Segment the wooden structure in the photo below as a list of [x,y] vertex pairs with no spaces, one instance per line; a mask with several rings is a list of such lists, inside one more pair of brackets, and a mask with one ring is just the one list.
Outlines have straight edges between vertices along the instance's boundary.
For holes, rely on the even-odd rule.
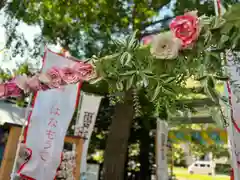
[[[12,170],[14,163],[17,147],[21,133],[22,125],[24,121],[23,118],[24,116],[24,108],[19,108],[11,104],[4,104],[4,103],[0,101],[0,119],[1,125],[7,125],[9,129],[9,134],[5,149],[4,155],[0,170],[0,180],[11,180],[10,175],[11,177]],[[83,141],[84,140],[79,137],[71,136],[66,136],[65,138],[65,142],[68,143],[75,144],[76,146],[76,163],[75,180],[79,180],[80,178],[80,170],[81,160]],[[14,115],[9,117],[9,113],[14,113]]]
[[[207,124],[215,123],[215,122],[212,118],[211,114],[209,114],[208,107],[215,106],[214,102],[210,99],[208,98],[203,99],[185,100],[180,101],[180,102],[190,107],[196,108],[194,109],[197,110],[197,113],[193,114],[192,113],[190,117],[188,113],[189,112],[182,112],[182,114],[180,115],[174,115],[171,117],[172,123],[173,121],[175,125],[184,124],[206,124],[206,129],[208,125]],[[155,141],[156,149],[155,147],[156,157],[156,166],[157,164],[156,173],[156,180],[157,180],[161,179],[160,175],[158,176],[159,167],[160,167],[159,163],[158,162],[159,154],[161,153],[161,149],[165,147],[167,145],[160,146],[162,145],[157,146],[158,143],[159,145],[159,140],[157,134],[157,128],[154,132],[154,129],[153,131],[155,134]],[[223,134],[224,134],[223,137],[225,144],[227,141],[227,135],[225,131],[221,129],[216,130],[219,131]],[[188,133],[191,133],[192,131],[193,130],[188,130]],[[172,133],[175,131],[173,130],[168,133]],[[170,175],[173,176],[173,174]]]

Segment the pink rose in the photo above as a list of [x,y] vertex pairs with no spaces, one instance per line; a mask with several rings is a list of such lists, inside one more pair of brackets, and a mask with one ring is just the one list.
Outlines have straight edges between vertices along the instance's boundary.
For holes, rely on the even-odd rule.
[[34,76],[32,77],[31,77],[27,79],[27,84],[32,91],[38,91],[42,89],[41,86],[41,82],[39,80],[38,76]]
[[85,80],[89,78],[89,76],[91,76],[93,72],[93,68],[91,64],[89,64],[81,62],[76,62],[78,63],[75,63],[72,67],[74,71],[78,74],[79,80]]
[[153,40],[153,36],[147,36],[143,38],[142,37],[143,44],[146,45],[150,45],[151,44]]
[[58,88],[62,85],[62,81],[59,70],[57,69],[59,68],[52,68],[48,70],[47,73],[47,77],[48,75],[51,80],[51,82],[47,84],[50,88]]
[[186,48],[192,45],[192,43],[196,41],[200,33],[200,27],[198,18],[196,10],[191,12],[188,12],[181,16],[178,16],[171,22],[170,27],[171,30],[175,36],[175,37],[180,39],[182,44],[182,48]]
[[11,81],[5,84],[5,89],[4,96],[7,97],[17,97],[21,96],[23,92],[14,81]]
[[65,83],[70,84],[78,82],[79,80],[78,74],[72,69],[67,67],[63,68],[60,72],[60,75],[62,79]]
[[5,85],[4,84],[0,84],[0,98],[4,97],[5,95]]

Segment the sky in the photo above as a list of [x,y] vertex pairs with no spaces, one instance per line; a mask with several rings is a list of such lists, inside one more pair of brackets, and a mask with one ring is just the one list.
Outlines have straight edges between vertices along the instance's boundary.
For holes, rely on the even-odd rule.
[[[22,32],[27,40],[32,47],[33,43],[34,36],[40,33],[40,28],[33,26],[26,25],[25,23],[20,23],[19,27],[17,27],[18,32]],[[11,60],[8,59],[8,52],[7,50],[5,51],[0,53],[0,67],[3,68],[7,68],[11,70],[15,68],[16,68],[16,62],[24,62],[25,59],[27,59],[27,57],[22,58],[20,57],[15,58]],[[5,43],[6,37],[5,30],[3,26],[5,19],[4,14],[1,10],[0,13],[0,49],[1,49],[5,47]],[[169,8],[165,7],[163,9],[162,7],[161,14],[155,19],[161,19],[166,15],[172,16],[173,14]],[[61,48],[60,46],[49,46],[47,47],[53,51],[58,52],[59,52]],[[171,6],[173,6],[174,2],[175,1],[172,1]],[[35,61],[41,61],[39,60],[41,59],[37,60]]]

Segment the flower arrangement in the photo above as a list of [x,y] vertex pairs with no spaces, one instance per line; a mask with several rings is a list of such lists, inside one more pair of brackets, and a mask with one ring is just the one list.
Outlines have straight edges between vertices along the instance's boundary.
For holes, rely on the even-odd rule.
[[[187,12],[183,15],[182,16],[178,16],[171,22],[170,27],[170,31],[164,32],[154,36],[150,38],[145,38],[144,40],[144,44],[151,44],[151,53],[155,58],[160,59],[176,59],[178,56],[180,50],[188,48],[192,48],[194,44],[197,40],[201,30],[201,20],[197,15],[197,11],[190,11],[192,12]],[[149,41],[151,40],[152,42]]]
[[[50,69],[45,73],[37,74],[31,77],[24,75],[19,76],[8,82],[4,84],[0,84],[0,97],[4,97],[11,96],[15,97],[20,96],[24,93],[35,92],[41,90],[45,90],[54,88],[58,88],[63,85],[72,84],[76,83],[80,81],[87,81],[93,78],[93,67],[89,64],[81,62],[72,64],[70,67],[65,67],[61,69],[54,67]],[[188,12],[181,16],[177,16],[170,25],[170,31],[146,38],[144,42],[146,44],[151,44],[151,51],[152,56],[158,59],[173,59],[177,58],[179,53],[182,49],[191,48],[197,40],[200,33],[201,27],[201,22],[197,15],[197,11],[191,11],[193,12]]]
[[[187,12],[182,15],[175,17],[169,26],[169,31],[143,38],[144,47],[140,45],[135,33],[123,40],[113,40],[116,46],[116,52],[111,55],[103,57],[97,57],[95,56],[89,59],[93,65],[82,63],[60,69],[56,68],[49,69],[45,74],[38,74],[32,77],[22,76],[14,78],[13,80],[4,84],[0,84],[0,97],[15,96],[20,96],[24,93],[41,90],[45,90],[53,88],[59,88],[60,86],[75,83],[84,80],[94,83],[101,81],[105,81],[108,85],[110,96],[114,96],[120,92],[126,92],[131,89],[135,93],[134,98],[134,104],[135,112],[140,111],[138,104],[137,96],[141,89],[145,89],[146,98],[155,103],[155,107],[160,110],[162,106],[161,102],[165,102],[165,106],[171,112],[177,110],[172,105],[179,95],[184,92],[189,93],[189,89],[185,89],[184,85],[189,77],[194,77],[204,83],[204,90],[214,101],[218,102],[218,95],[214,89],[214,85],[215,80],[226,80],[227,75],[222,71],[222,61],[221,54],[227,49],[239,47],[240,43],[239,33],[240,31],[240,20],[235,18],[240,8],[240,4],[231,7],[222,17],[216,17],[198,16],[196,11]],[[93,77],[95,71],[98,76],[97,78]]]
[[90,64],[85,63],[81,62],[75,62],[77,63],[73,63],[70,67],[58,68],[54,67],[50,69],[45,73],[35,74],[34,76],[30,77],[26,75],[21,75],[16,77],[10,81],[6,83],[2,84],[0,84],[0,97],[6,97],[10,96],[14,97],[21,96],[23,92],[24,93],[34,92],[42,90],[44,91],[48,89],[56,88],[60,88],[61,86],[69,84],[73,84],[82,81],[86,81],[94,77],[94,73],[92,65]]

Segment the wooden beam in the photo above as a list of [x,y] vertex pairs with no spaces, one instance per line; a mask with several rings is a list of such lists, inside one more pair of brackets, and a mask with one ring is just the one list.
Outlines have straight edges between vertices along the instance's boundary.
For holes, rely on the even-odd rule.
[[203,98],[205,99],[200,99],[184,100],[179,101],[182,102],[182,103],[195,108],[199,107],[210,106],[215,106],[215,104],[212,100],[208,98]]
[[21,133],[21,128],[19,127],[14,127],[14,126],[10,128],[10,131],[6,146],[5,148],[4,155],[0,170],[0,179],[3,180],[10,180],[10,178],[12,171],[13,166],[15,158],[17,147],[19,141],[19,137]]
[[193,132],[206,133],[219,132],[225,134],[228,132],[224,129],[214,128],[216,129],[211,129],[201,130],[187,129],[172,130],[168,131],[171,132],[176,133],[177,132],[192,133]]
[[80,171],[81,165],[82,153],[84,141],[81,137],[73,136],[66,136],[64,141],[68,143],[75,144],[76,144],[76,151],[75,149],[76,157],[76,167],[75,176],[75,180],[79,180],[80,178]]
[[65,142],[73,144],[78,144],[79,142],[80,137],[74,136],[66,136],[64,142]]
[[171,118],[171,123],[182,124],[194,124],[209,123],[215,123],[215,122],[212,118],[211,116],[204,116],[202,117],[175,117]]

